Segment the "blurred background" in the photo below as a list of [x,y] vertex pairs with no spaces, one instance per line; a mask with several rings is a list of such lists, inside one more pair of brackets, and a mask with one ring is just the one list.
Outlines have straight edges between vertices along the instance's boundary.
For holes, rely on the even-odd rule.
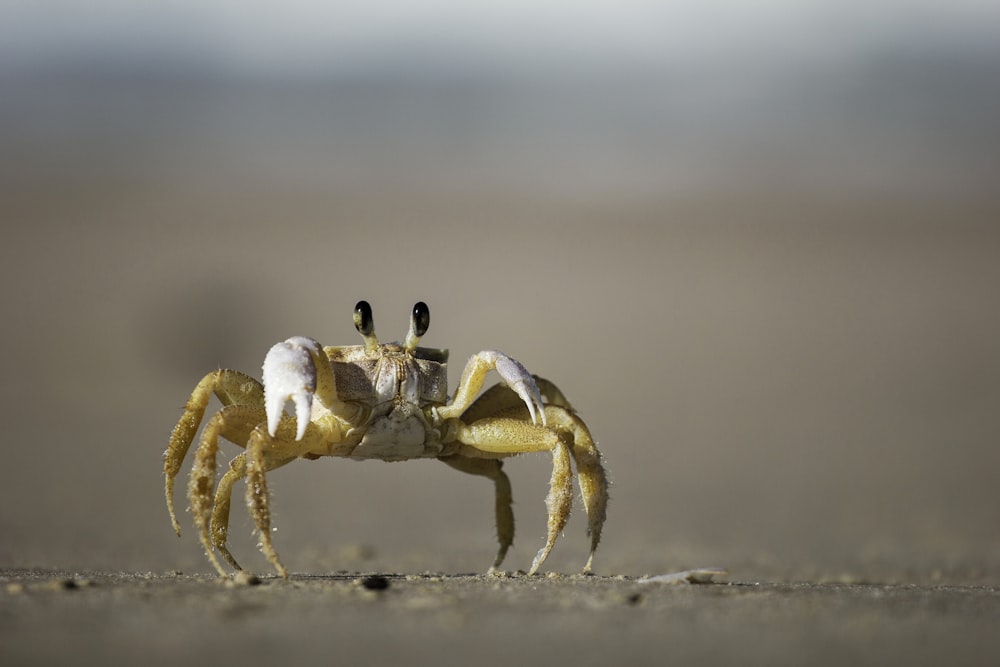
[[[608,522],[595,569],[600,574],[655,573],[696,566],[728,566],[735,577],[979,581],[1000,576],[1000,190],[1000,5],[977,0],[921,1],[503,2],[342,3],[215,1],[48,3],[8,0],[0,9],[0,187],[4,451],[0,476],[0,566],[210,571],[186,517],[183,540],[173,536],[163,502],[161,453],[191,389],[211,369],[230,366],[257,375],[268,346],[291,335],[310,335],[329,345],[360,342],[350,319],[357,299],[372,302],[378,334],[386,341],[404,336],[412,303],[425,299],[433,314],[425,345],[451,348],[454,384],[468,355],[499,347],[563,388],[597,436],[613,480]],[[494,552],[491,487],[432,461],[388,464],[327,459],[288,466],[272,474],[277,548],[293,572],[360,570],[473,572],[487,569]],[[527,568],[544,535],[548,456],[527,456],[509,462],[519,524],[509,569]],[[580,504],[547,565],[575,572],[587,557]],[[265,571],[245,512],[235,509],[232,550],[249,567]]]

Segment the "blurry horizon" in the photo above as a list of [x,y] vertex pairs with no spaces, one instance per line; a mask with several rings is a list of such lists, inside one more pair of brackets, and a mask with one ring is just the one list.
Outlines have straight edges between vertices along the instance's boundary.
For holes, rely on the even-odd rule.
[[478,2],[473,6],[454,0],[439,0],[414,6],[403,3],[281,3],[177,0],[123,4],[115,0],[97,0],[81,5],[11,0],[0,11],[0,70],[85,64],[184,71],[239,76],[285,78],[334,76],[367,70],[501,72],[520,76],[589,74],[603,70],[685,70],[694,66],[741,71],[749,68],[793,71],[803,66],[847,64],[886,52],[997,54],[996,27],[1000,11],[993,3],[971,0],[948,2],[897,0],[882,3],[776,0],[757,2],[662,3],[637,1],[590,0],[586,2]]
[[199,168],[222,180],[236,167],[255,178],[277,178],[309,188],[354,187],[375,177],[389,185],[420,190],[506,188],[524,196],[654,198],[765,191],[838,196],[991,198],[1000,161],[1000,40],[993,39],[1000,11],[986,3],[891,2],[873,6],[827,2],[712,3],[661,7],[656,3],[485,3],[473,9],[445,0],[415,10],[377,5],[370,7],[284,5],[177,2],[128,5],[106,0],[81,9],[14,2],[0,11],[0,136],[8,157],[0,162],[0,181],[17,191],[98,152],[106,157],[90,173],[115,179],[117,170],[159,181],[199,177]]

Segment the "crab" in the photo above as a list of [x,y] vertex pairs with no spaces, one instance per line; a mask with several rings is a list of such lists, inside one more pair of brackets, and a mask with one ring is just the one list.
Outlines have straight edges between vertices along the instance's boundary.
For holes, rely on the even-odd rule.
[[[429,325],[429,307],[421,301],[413,307],[409,331],[403,342],[381,344],[375,334],[371,305],[361,300],[354,309],[354,323],[364,345],[322,347],[315,339],[295,336],[273,346],[264,358],[262,382],[237,370],[222,369],[209,373],[197,384],[171,436],[164,457],[165,497],[175,533],[182,533],[174,507],[174,483],[214,394],[223,405],[204,425],[194,456],[187,493],[194,524],[208,559],[221,576],[229,575],[219,556],[238,572],[241,568],[226,545],[234,484],[245,478],[246,500],[264,556],[283,578],[290,575],[273,545],[267,473],[293,461],[327,456],[388,461],[435,458],[455,469],[492,480],[495,488],[495,518],[499,549],[489,572],[497,573],[515,537],[511,487],[501,459],[527,452],[550,452],[553,462],[547,505],[547,538],[532,562],[528,575],[538,572],[568,520],[572,502],[573,460],[588,520],[590,554],[582,571],[590,573],[606,515],[608,481],[600,454],[590,431],[556,385],[531,373],[516,359],[493,349],[472,355],[450,402],[447,393],[447,350],[418,346]],[[220,437],[242,447],[216,485],[216,463]],[[503,381],[480,393],[489,371],[496,371]],[[284,412],[291,401],[293,414]]]

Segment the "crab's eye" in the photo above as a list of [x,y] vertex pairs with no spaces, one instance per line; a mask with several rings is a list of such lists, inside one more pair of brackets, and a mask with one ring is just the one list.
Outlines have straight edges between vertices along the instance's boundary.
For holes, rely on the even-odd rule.
[[414,334],[418,337],[422,337],[426,332],[429,326],[429,307],[422,301],[415,304],[413,308],[412,319],[412,327]]
[[368,302],[362,300],[357,303],[354,312],[354,321],[356,328],[361,335],[368,336],[372,334],[374,329],[372,310]]

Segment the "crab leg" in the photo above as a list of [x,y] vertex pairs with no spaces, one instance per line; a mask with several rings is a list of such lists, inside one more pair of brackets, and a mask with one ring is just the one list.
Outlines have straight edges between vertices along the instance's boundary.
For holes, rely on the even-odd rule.
[[546,414],[550,425],[572,435],[572,445],[571,449],[576,465],[579,486],[588,518],[588,533],[591,539],[591,547],[589,557],[583,571],[589,573],[592,567],[594,555],[601,538],[602,529],[605,521],[608,498],[608,480],[601,461],[601,455],[584,422],[570,410],[562,407],[550,405],[546,407]]
[[[247,477],[247,499],[253,516],[262,532],[262,547],[268,559],[283,576],[287,577],[287,572],[278,559],[270,542],[268,499],[263,473],[278,468],[304,454],[324,438],[341,437],[333,425],[309,423],[305,439],[298,441],[291,440],[297,422],[287,415],[281,418],[277,432],[280,439],[271,438],[264,429],[264,408],[260,406],[228,405],[219,410],[206,424],[194,457],[188,489],[188,495],[192,516],[202,544],[210,561],[220,575],[228,575],[215,553],[216,549],[234,569],[241,569],[226,546],[233,484],[241,478]],[[246,444],[248,451],[235,457],[220,481],[213,497],[220,436],[238,444]]]
[[[243,405],[264,407],[263,387],[257,380],[243,373],[234,370],[222,369],[208,374],[199,382],[188,401],[183,414],[173,430],[168,446],[164,454],[165,493],[167,506],[175,532],[179,535],[181,528],[176,516],[174,505],[174,482],[203,418],[208,403],[214,393],[225,406]],[[240,439],[238,435],[234,436],[237,442],[243,442],[249,434]]]
[[[546,403],[545,414],[549,425],[572,436],[571,451],[576,464],[579,485],[584,505],[588,515],[588,533],[591,538],[591,552],[583,571],[587,573],[591,571],[594,555],[601,538],[602,527],[605,521],[608,498],[608,483],[600,452],[584,422],[576,414],[568,400],[558,387],[548,380],[534,376]],[[485,391],[462,415],[463,421],[472,422],[490,416],[504,416],[527,420],[530,416],[514,392],[508,387],[498,384]]]
[[569,450],[564,439],[560,438],[557,446],[552,450],[553,460],[553,469],[550,481],[550,491],[545,500],[548,511],[548,527],[546,543],[536,555],[528,574],[535,574],[551,551],[557,538],[564,528],[568,520],[572,502],[572,475]]
[[246,470],[245,453],[240,453],[229,462],[229,469],[220,479],[213,502],[210,533],[212,546],[221,554],[234,570],[242,570],[242,568],[232,555],[227,545],[232,493],[235,482],[246,476]]
[[[213,490],[215,482],[219,436],[237,443],[245,442],[250,436],[251,425],[260,423],[263,418],[263,408],[259,406],[230,405],[222,408],[208,421],[204,429],[194,458],[188,488],[188,498],[193,519],[201,541],[208,557],[217,571],[224,577],[227,573],[213,551],[213,541],[210,536],[210,519],[213,509]],[[226,531],[222,531],[224,540]]]
[[[247,476],[246,454],[244,452],[233,458],[229,464],[230,469],[222,477],[217,488],[212,510],[211,525],[211,542],[214,547],[230,565],[235,571],[243,569],[231,554],[227,544],[232,494],[235,483]],[[291,462],[295,458],[288,458],[268,463],[267,471],[275,469]]]
[[495,484],[495,509],[497,536],[500,547],[490,572],[496,571],[504,559],[509,548],[513,544],[514,532],[514,517],[512,509],[512,495],[510,482],[508,476],[502,471],[502,461],[497,459],[475,459],[462,456],[452,456],[438,459],[456,469],[471,474],[484,476],[493,480]]
[[527,407],[533,423],[545,425],[545,414],[540,390],[533,377],[522,364],[515,359],[501,352],[494,350],[486,350],[474,355],[466,365],[454,397],[451,404],[436,408],[437,415],[442,419],[457,418],[471,405],[482,387],[487,373],[491,370],[496,370],[501,376],[503,380],[521,399]]
[[246,501],[253,519],[257,528],[260,541],[259,545],[262,552],[283,578],[288,578],[288,571],[280,561],[274,548],[270,533],[270,514],[269,495],[265,476],[264,445],[265,439],[258,430],[253,433],[247,447],[247,460]]
[[273,437],[263,424],[253,430],[247,443],[245,455],[245,470],[237,470],[234,474],[239,476],[242,471],[246,476],[246,502],[258,532],[260,550],[283,578],[289,578],[288,570],[281,562],[273,545],[270,520],[270,502],[265,473],[303,456],[310,456],[313,448],[324,442],[339,441],[343,435],[340,427],[331,422],[309,422],[300,440],[292,440],[293,428],[298,430],[297,420],[284,415],[280,420]]
[[548,513],[546,545],[537,553],[528,574],[535,574],[550,552],[556,540],[568,521],[572,502],[572,471],[570,463],[569,435],[552,429],[534,425],[520,419],[505,417],[494,417],[480,420],[468,425],[461,424],[456,435],[459,442],[469,446],[460,448],[458,454],[472,458],[490,458],[490,454],[509,455],[538,451],[551,451],[553,458],[553,470],[550,482],[550,491],[546,498]]

